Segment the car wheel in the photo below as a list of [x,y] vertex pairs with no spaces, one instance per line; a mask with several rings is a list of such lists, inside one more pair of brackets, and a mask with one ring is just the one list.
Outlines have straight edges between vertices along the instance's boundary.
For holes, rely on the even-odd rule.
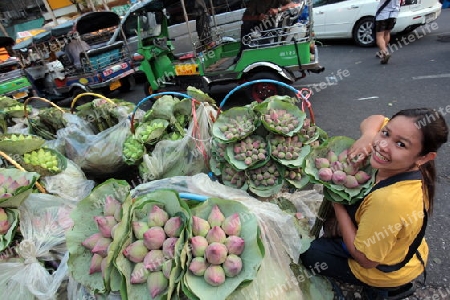
[[370,47],[375,45],[376,44],[375,35],[374,25],[375,19],[372,17],[365,17],[358,21],[355,26],[353,30],[353,39],[356,44],[363,47]]
[[[259,83],[255,83],[249,86],[244,90],[248,98],[252,101],[262,102],[267,98],[271,96],[278,95],[285,95],[285,89],[279,85],[275,83],[265,82],[261,82]],[[260,73],[250,74],[252,75],[248,76],[247,81],[252,81],[262,79],[268,79],[278,81],[282,81],[281,77],[273,73],[269,72],[262,72]]]

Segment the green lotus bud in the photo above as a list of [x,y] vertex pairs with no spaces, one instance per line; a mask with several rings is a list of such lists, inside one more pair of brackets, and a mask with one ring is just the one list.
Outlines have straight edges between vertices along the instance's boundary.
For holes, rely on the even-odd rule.
[[101,265],[103,258],[102,256],[96,253],[92,255],[91,262],[89,272],[90,275],[93,274],[97,272],[101,272]]
[[173,261],[174,260],[170,259],[164,262],[162,266],[162,271],[164,275],[167,279],[170,279],[170,275],[172,268]]
[[179,237],[181,232],[183,228],[182,225],[183,225],[182,222],[181,218],[178,216],[174,217],[172,217],[168,219],[164,226],[164,231],[168,237]]
[[145,257],[148,252],[148,248],[144,245],[143,240],[137,240],[126,247],[123,252],[124,256],[128,258],[131,261],[135,263],[143,262],[144,257]]
[[208,242],[210,244],[214,242],[222,243],[225,241],[226,237],[226,235],[222,228],[218,226],[213,226],[209,231],[206,236],[206,239]]
[[371,177],[370,175],[363,171],[358,171],[355,175],[355,177],[357,181],[359,184],[363,184],[367,182]]
[[331,168],[321,168],[318,172],[319,178],[320,180],[325,181],[331,181],[333,174],[333,170],[332,172]]
[[344,183],[344,186],[350,189],[357,188],[359,185],[355,177],[356,176],[348,175],[347,174],[346,179]]
[[0,235],[5,235],[8,231],[11,225],[10,224],[8,220],[4,220],[6,221],[0,221]]
[[154,298],[164,293],[167,288],[169,284],[169,280],[165,277],[162,271],[159,271],[155,272],[150,272],[150,273],[147,279],[147,287],[150,292],[151,297]]
[[332,176],[332,180],[334,184],[337,184],[341,185],[345,183],[346,179],[347,176],[345,172],[341,171],[335,171]]
[[217,242],[213,242],[206,248],[205,252],[205,256],[208,262],[212,264],[218,265],[224,262],[228,254],[228,251],[225,245]]
[[118,208],[121,208],[122,204],[117,200],[111,196],[106,196],[105,200],[104,211],[104,216],[114,216],[115,213]]
[[143,235],[143,237],[144,245],[150,250],[156,250],[161,248],[166,238],[165,230],[161,227],[159,227],[155,226],[157,227],[152,227],[147,230]]
[[216,226],[221,226],[222,222],[224,221],[225,217],[218,206],[219,205],[214,205],[214,206],[208,217],[208,221],[211,227]]
[[191,261],[188,268],[194,275],[199,276],[203,276],[206,270],[209,265],[205,259],[204,257],[196,257],[191,260]]
[[338,161],[340,161],[342,163],[347,162],[348,150],[349,149],[346,149],[342,151],[338,156]]
[[108,260],[106,257],[102,259],[101,264],[101,271],[103,279],[107,278],[106,277],[106,273],[108,265]]
[[336,154],[334,154],[336,153],[330,150],[327,154],[327,158],[330,163],[330,164],[336,161],[338,161],[338,158]]
[[343,171],[348,175],[355,175],[358,171],[358,169],[354,166],[356,165],[351,164],[350,162],[350,164],[345,162],[344,164],[343,162]]
[[163,242],[162,249],[163,253],[166,258],[170,259],[174,257],[175,253],[175,247],[178,240],[178,238],[168,238]]
[[208,221],[196,216],[193,216],[192,219],[193,222],[192,227],[192,232],[194,236],[201,236],[205,237],[208,232],[210,229],[211,228],[208,222]]
[[136,238],[137,239],[143,239],[143,235],[149,228],[147,222],[139,221],[133,221],[132,224],[132,228],[134,235]]
[[242,261],[240,257],[234,254],[233,254],[228,255],[228,256],[223,264],[223,268],[224,272],[227,277],[234,277],[240,273],[242,269]]
[[225,245],[227,249],[229,254],[241,255],[245,247],[245,240],[238,236],[230,236],[225,240],[224,245]]
[[144,264],[144,263],[140,262],[142,263],[136,263],[134,267],[130,277],[130,281],[132,284],[136,284],[143,283],[147,282],[147,279],[150,272],[147,269]]
[[114,225],[118,224],[116,220],[115,220],[113,216],[101,217],[103,216],[95,216],[94,219],[97,224],[97,226],[99,230],[103,237],[111,238],[111,230]]
[[150,271],[161,271],[163,263],[166,261],[162,250],[152,250],[148,252],[144,258],[143,263],[146,268]]
[[200,257],[204,256],[205,251],[209,244],[206,238],[205,238],[201,236],[195,236],[191,238],[191,243],[192,253],[194,257]]
[[222,224],[222,228],[226,235],[234,235],[239,236],[241,231],[241,223],[240,218],[238,213],[234,213],[226,218]]
[[109,245],[111,244],[112,240],[111,238],[103,237],[102,236],[97,242],[94,247],[91,251],[92,253],[96,253],[102,256],[102,257],[106,257],[108,252]]
[[114,217],[117,222],[120,222],[122,219],[122,206],[117,206],[115,211],[114,213]]
[[328,159],[324,158],[315,158],[315,167],[318,169],[324,168],[328,168],[330,165],[330,163]]
[[6,213],[3,208],[0,208],[0,221],[7,221],[8,219],[8,217]]
[[163,227],[167,221],[168,221],[169,217],[166,211],[162,209],[158,206],[154,204],[151,211],[148,215],[148,223],[149,227],[155,227],[153,226]]
[[225,275],[224,271],[222,267],[217,265],[211,265],[205,270],[204,274],[204,278],[206,282],[212,286],[219,286],[225,282]]
[[86,248],[90,250],[92,250],[98,241],[99,239],[103,237],[101,233],[95,233],[84,240],[81,244]]

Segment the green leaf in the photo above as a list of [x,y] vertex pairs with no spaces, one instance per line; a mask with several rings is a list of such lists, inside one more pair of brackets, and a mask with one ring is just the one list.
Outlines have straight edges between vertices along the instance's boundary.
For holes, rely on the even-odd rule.
[[[241,236],[245,241],[245,248],[241,256],[243,263],[243,267],[241,273],[231,279],[227,277],[224,284],[216,287],[211,286],[204,280],[203,276],[195,276],[189,272],[185,273],[183,290],[190,299],[210,299],[221,300],[225,299],[235,290],[241,285],[253,280],[256,276],[264,255],[259,244],[260,239],[257,220],[255,216],[241,203],[236,201],[217,198],[210,198],[192,210],[193,215],[197,216],[206,220],[214,206],[218,205],[225,217],[232,215],[234,213],[239,213],[242,225]],[[194,295],[197,297],[192,297]]]
[[[44,144],[46,140],[38,136],[34,135],[29,135],[7,134],[3,134],[0,140],[0,151],[3,151],[7,153],[19,154],[23,154],[40,148]],[[25,138],[18,140],[14,140],[13,137],[18,137],[19,135]]]

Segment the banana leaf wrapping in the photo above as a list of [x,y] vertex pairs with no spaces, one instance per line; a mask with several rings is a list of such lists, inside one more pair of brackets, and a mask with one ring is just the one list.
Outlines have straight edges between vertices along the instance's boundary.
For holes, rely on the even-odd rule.
[[0,151],[3,151],[7,153],[22,154],[38,149],[45,143],[45,139],[35,135],[11,134],[3,134],[0,138]]

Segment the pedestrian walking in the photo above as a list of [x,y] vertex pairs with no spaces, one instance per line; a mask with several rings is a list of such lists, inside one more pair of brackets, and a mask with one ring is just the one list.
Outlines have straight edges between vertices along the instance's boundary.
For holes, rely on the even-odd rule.
[[391,36],[391,32],[395,25],[397,16],[398,16],[400,10],[401,0],[381,0],[378,5],[376,15],[375,25],[376,37],[376,43],[379,49],[377,55],[380,59],[380,64],[387,64],[391,56],[388,50],[388,46]]

